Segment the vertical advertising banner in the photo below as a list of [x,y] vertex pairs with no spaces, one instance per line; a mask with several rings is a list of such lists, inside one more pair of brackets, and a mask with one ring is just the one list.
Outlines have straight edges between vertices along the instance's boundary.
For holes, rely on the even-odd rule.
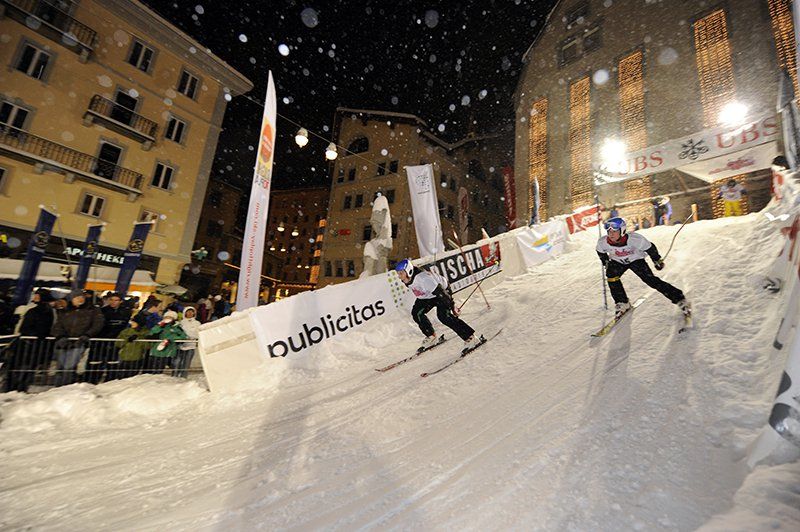
[[45,252],[57,215],[48,211],[42,206],[40,206],[40,215],[33,235],[31,236],[25,258],[16,287],[13,305],[14,307],[28,303],[41,260]]
[[458,209],[459,207],[458,216],[459,238],[461,243],[464,244],[468,242],[469,201],[469,194],[465,187],[460,187],[458,193]]
[[271,70],[268,79],[268,85],[257,153],[257,157],[252,184],[241,258],[236,305],[236,310],[240,311],[257,306],[260,289],[260,282],[267,223],[276,130],[276,94]]
[[513,170],[510,166],[506,166],[501,169],[503,179],[506,226],[508,230],[516,228],[516,202],[515,183]]
[[418,243],[420,257],[430,256],[444,251],[444,245],[435,184],[432,164],[406,167],[410,192],[414,222]]
[[82,290],[85,286],[87,281],[90,268],[93,264],[96,257],[98,244],[104,224],[94,224],[89,226],[81,257],[78,265],[75,284],[76,288]]
[[130,239],[123,256],[123,262],[119,272],[115,287],[115,291],[125,295],[127,292],[134,274],[139,264],[146,240],[149,233],[155,222],[151,221],[145,222],[138,222],[134,224],[134,228]]
[[584,207],[577,209],[570,215],[566,219],[567,224],[570,234],[572,234],[598,225],[600,221],[600,209],[599,205],[595,204],[596,205]]
[[778,101],[778,110],[781,116],[782,132],[782,137],[785,155],[790,169],[796,170],[798,166],[798,161],[800,158],[800,134],[798,120],[798,111],[792,79],[786,70],[782,70],[780,78]]

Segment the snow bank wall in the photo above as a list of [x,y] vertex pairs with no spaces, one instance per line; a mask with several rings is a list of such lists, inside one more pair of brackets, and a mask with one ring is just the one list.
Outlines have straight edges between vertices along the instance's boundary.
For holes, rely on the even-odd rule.
[[800,172],[789,175],[777,175],[773,182],[775,197],[764,213],[780,230],[784,238],[783,248],[767,275],[767,289],[782,292],[784,301],[781,322],[773,344],[774,348],[786,352],[787,360],[778,388],[777,395],[766,426],[753,447],[747,462],[752,467],[780,449],[790,448],[790,454],[800,450],[800,328],[797,323],[800,319],[800,248],[798,236],[800,228]]
[[[280,301],[248,310],[202,326],[198,346],[200,357],[211,392],[237,392],[244,389],[269,387],[276,357],[306,357],[313,350],[345,335],[368,322],[384,320],[398,311],[409,313],[414,298],[393,271],[299,294]],[[520,228],[437,257],[425,257],[414,262],[417,266],[436,267],[445,274],[455,291],[461,290],[456,299],[466,298],[478,281],[485,290],[497,285],[507,278],[523,274],[530,268],[565,252],[569,234],[566,221],[562,219],[531,227]]]

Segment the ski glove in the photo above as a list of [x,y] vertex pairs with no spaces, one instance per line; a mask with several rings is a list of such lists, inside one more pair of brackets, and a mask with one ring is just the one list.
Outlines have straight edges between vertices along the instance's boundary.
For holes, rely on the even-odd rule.
[[664,263],[663,259],[659,259],[655,261],[654,262],[654,266],[657,270],[661,271],[664,267]]

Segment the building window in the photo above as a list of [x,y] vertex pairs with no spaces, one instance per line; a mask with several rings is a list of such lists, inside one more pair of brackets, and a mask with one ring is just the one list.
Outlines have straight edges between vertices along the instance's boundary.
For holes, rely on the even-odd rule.
[[337,179],[337,183],[342,183],[344,182],[345,172],[344,174],[344,169],[340,168],[339,169]]
[[96,217],[100,217],[102,213],[105,201],[105,198],[88,193],[84,193],[80,206],[80,212],[86,215]]
[[165,133],[164,137],[177,143],[183,143],[184,134],[186,127],[186,123],[174,116],[169,116]]
[[468,171],[470,176],[484,182],[486,181],[486,177],[484,169],[481,163],[476,159],[471,159],[468,164]]
[[389,173],[397,173],[398,171],[399,162],[398,160],[394,160],[389,162]]
[[271,276],[272,275],[273,267],[272,263],[268,262],[266,264],[266,274],[267,276]]
[[397,238],[398,230],[398,224],[392,224],[392,239]]
[[364,152],[368,151],[369,147],[369,142],[367,137],[359,137],[352,140],[347,149],[347,151],[355,154]]
[[455,213],[454,208],[452,205],[448,205],[447,207],[447,211],[446,216],[448,219],[454,219]]
[[354,208],[358,208],[362,206],[363,204],[363,194],[357,194],[355,197],[355,203]]
[[[528,196],[528,222],[535,216],[540,222],[547,220],[547,202],[548,198],[547,175],[547,125],[548,101],[545,97],[534,102],[531,109],[529,124],[529,173]],[[537,209],[536,195],[538,190],[538,212],[533,212]]]
[[[209,203],[211,207],[217,208],[221,206],[222,195],[221,191],[215,191],[210,192],[209,197]],[[276,223],[277,220],[276,217],[273,217],[273,223]]]
[[449,181],[449,187],[451,191],[456,191],[457,187],[457,184],[454,178],[450,178]]
[[222,225],[217,222],[219,221],[213,220],[209,220],[207,224],[206,233],[207,237],[217,237],[221,236],[222,232]]
[[100,149],[94,164],[93,173],[101,177],[112,180],[116,180],[118,175],[119,169],[118,164],[121,158],[123,150],[122,147],[101,140]]
[[568,10],[565,19],[567,29],[570,29],[574,24],[579,23],[583,23],[589,14],[589,2],[584,2],[580,4],[575,6]]
[[735,91],[731,50],[728,34],[725,12],[719,9],[693,23],[697,67],[701,89],[701,97],[706,127],[717,125],[720,112],[725,105],[734,100],[735,96]]
[[354,181],[356,177],[356,168],[350,168],[348,172],[348,181]]
[[386,174],[386,162],[382,162],[378,164],[377,171],[377,176],[381,176]]
[[[8,130],[8,127],[20,130],[24,129],[25,123],[29,113],[28,110],[3,100],[0,104],[0,126],[6,126],[1,128],[4,132]],[[9,135],[16,136],[18,133],[12,130]]]
[[[628,151],[637,151],[647,146],[647,135],[645,113],[645,104],[643,74],[643,53],[640,49],[620,59],[618,66],[618,74],[620,131]],[[649,198],[653,193],[649,176],[641,179],[632,179],[624,182],[625,202]],[[631,205],[628,209],[628,216],[634,215],[642,219],[651,215],[652,207],[648,202]]]
[[438,204],[438,211],[441,212],[443,211],[445,207],[443,201],[441,200],[437,200]]
[[384,194],[387,199],[388,204],[393,204],[395,200],[395,190],[393,189],[389,189],[391,190],[387,190]]
[[343,263],[342,261],[336,261],[336,277],[342,277],[344,276]]
[[149,72],[152,62],[154,54],[154,50],[150,48],[140,41],[135,38],[127,62],[143,72]]
[[199,83],[198,78],[191,74],[185,70],[183,70],[180,77],[177,90],[181,93],[192,99],[195,99],[198,83]]
[[47,66],[50,61],[50,55],[42,50],[26,42],[16,66],[16,69],[35,79],[43,79]]
[[6,178],[8,174],[7,169],[2,167],[0,167],[0,193],[2,193],[5,188],[6,182]]
[[362,236],[362,240],[365,241],[369,241],[372,237],[372,229],[371,225],[366,225],[363,227]]
[[151,184],[154,187],[160,188],[168,191],[171,187],[172,180],[174,173],[174,168],[173,168],[162,163],[157,163],[154,175]]
[[346,210],[351,208],[352,200],[352,196],[348,195],[344,198],[343,210]]
[[347,273],[348,277],[354,277],[355,275],[355,265],[354,261],[347,261]]
[[162,216],[157,212],[147,209],[143,208],[140,214],[138,221],[141,222],[153,222],[152,229],[153,232],[158,232],[158,223]]
[[800,92],[798,85],[796,55],[796,49],[792,16],[792,12],[790,4],[787,0],[768,0],[769,10],[771,21],[774,40],[775,40],[778,57],[778,63],[781,69],[786,69],[789,73],[794,83],[795,94]]
[[559,66],[564,66],[579,58],[578,45],[578,38],[573,36],[568,38],[561,42],[559,49]]
[[596,25],[588,29],[584,34],[582,43],[583,53],[587,53],[597,49],[602,45],[602,33],[600,25]]
[[323,274],[327,277],[331,277],[333,275],[332,270],[332,263],[329,261],[325,261],[324,268],[325,273]]

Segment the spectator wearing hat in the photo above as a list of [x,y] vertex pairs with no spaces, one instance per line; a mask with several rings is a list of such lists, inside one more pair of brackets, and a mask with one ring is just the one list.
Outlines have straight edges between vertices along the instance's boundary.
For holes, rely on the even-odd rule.
[[159,312],[161,301],[154,298],[148,298],[144,304],[141,311],[137,315],[137,319],[141,316],[140,320],[142,325],[146,328],[150,329],[157,325],[161,320],[161,316]]
[[[87,362],[87,372],[84,380],[93,384],[98,384],[106,373],[106,380],[116,379],[119,366],[119,360],[117,356],[116,342],[106,341],[99,341],[92,344]],[[131,310],[122,307],[122,295],[115,292],[105,295],[106,305],[100,309],[104,319],[104,325],[97,338],[115,339],[127,327],[131,317]]]
[[181,327],[178,321],[178,314],[174,311],[170,311],[165,312],[161,321],[150,329],[150,338],[160,340],[151,347],[148,355],[147,368],[147,372],[152,373],[162,373],[164,369],[172,360],[176,355],[178,348],[177,340],[182,340],[187,339],[187,335]]
[[48,289],[39,289],[34,294],[32,300],[34,306],[28,309],[20,321],[19,334],[23,337],[16,344],[13,352],[7,361],[8,367],[8,377],[6,381],[4,391],[12,391],[27,392],[34,375],[34,371],[37,367],[50,365],[50,346],[46,339],[50,332],[55,318],[55,312],[52,306],[53,299]]
[[70,294],[70,302],[66,309],[58,313],[51,333],[55,338],[55,353],[58,371],[55,385],[60,386],[70,384],[75,381],[75,371],[82,355],[88,346],[90,339],[98,334],[104,326],[104,319],[101,311],[88,301],[83,291],[74,289]]

